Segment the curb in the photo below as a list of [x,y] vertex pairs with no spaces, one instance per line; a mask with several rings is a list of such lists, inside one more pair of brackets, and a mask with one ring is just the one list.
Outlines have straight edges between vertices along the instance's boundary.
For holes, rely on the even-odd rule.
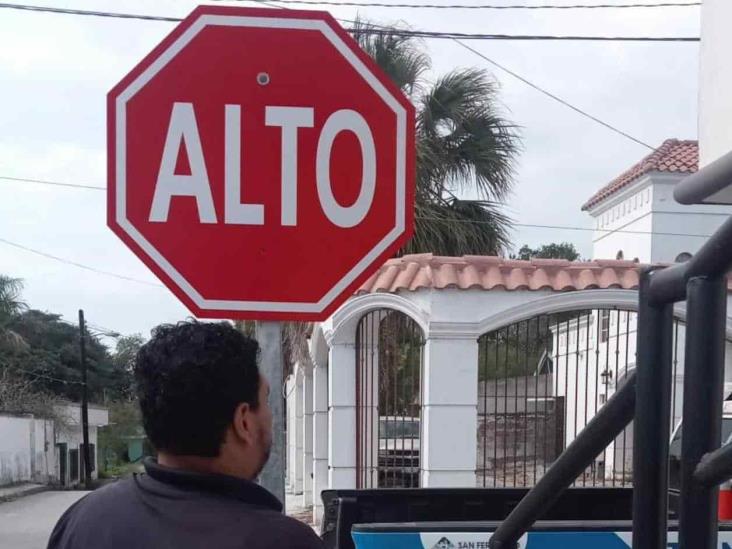
[[50,486],[42,485],[43,486],[38,486],[14,493],[2,496],[0,496],[0,503],[4,503],[16,500],[21,498],[39,493],[50,490],[51,488]]

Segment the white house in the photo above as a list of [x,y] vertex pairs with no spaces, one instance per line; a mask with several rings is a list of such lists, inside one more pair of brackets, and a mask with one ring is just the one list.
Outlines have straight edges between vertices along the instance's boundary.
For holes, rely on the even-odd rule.
[[[28,482],[66,486],[73,486],[83,481],[82,457],[83,441],[81,425],[81,407],[79,403],[60,403],[56,408],[57,420],[37,418],[30,414],[21,415],[0,413],[0,486]],[[89,405],[89,440],[93,467],[92,478],[97,478],[98,463],[97,442],[98,427],[108,425],[108,410],[104,407]]]
[[710,235],[716,230],[732,211],[729,206],[683,206],[675,202],[672,195],[675,184],[698,169],[699,151],[697,142],[668,139],[660,147],[596,192],[582,207],[592,217],[593,229],[593,257],[602,259],[621,258],[640,261],[645,264],[671,263],[683,260],[694,254]]

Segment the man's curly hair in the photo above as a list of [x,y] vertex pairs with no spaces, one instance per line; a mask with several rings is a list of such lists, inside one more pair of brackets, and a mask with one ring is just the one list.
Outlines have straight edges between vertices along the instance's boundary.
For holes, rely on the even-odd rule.
[[231,424],[236,407],[243,401],[255,409],[259,406],[258,395],[260,383],[258,364],[259,345],[255,340],[243,334],[227,323],[206,323],[189,321],[171,325],[161,325],[154,330],[151,340],[140,349],[136,359],[134,371],[145,430],[150,441],[157,449],[179,455],[192,455],[208,457],[218,457],[227,428]]

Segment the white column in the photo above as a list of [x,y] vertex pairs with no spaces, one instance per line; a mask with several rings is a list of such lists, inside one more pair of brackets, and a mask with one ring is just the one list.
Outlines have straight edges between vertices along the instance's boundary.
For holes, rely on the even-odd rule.
[[295,388],[296,388],[294,375],[289,375],[286,381],[285,386],[287,413],[287,478],[286,491],[289,493],[294,493],[296,472],[296,436],[295,438],[296,431],[295,426],[296,422],[295,397]]
[[353,343],[333,343],[329,353],[329,385],[328,448],[329,488],[351,489],[356,487],[356,436],[355,385],[356,378],[355,371],[355,348]]
[[313,369],[310,365],[303,369],[303,507],[309,507],[314,504],[313,497]]
[[304,400],[303,387],[303,374],[302,369],[299,365],[296,369],[295,380],[296,384],[295,393],[295,446],[295,477],[294,494],[299,495],[303,493],[303,478],[304,474],[303,463],[303,448],[304,434],[303,429],[304,425],[303,412],[303,404]]
[[322,524],[323,506],[321,498],[321,492],[329,487],[328,462],[329,451],[328,440],[328,365],[319,365],[314,368],[313,375],[313,491],[314,503],[313,510],[315,524]]
[[424,390],[422,443],[421,447],[422,487],[474,487],[476,482],[477,444],[478,346],[477,337],[472,336],[428,338],[425,348],[423,382]]

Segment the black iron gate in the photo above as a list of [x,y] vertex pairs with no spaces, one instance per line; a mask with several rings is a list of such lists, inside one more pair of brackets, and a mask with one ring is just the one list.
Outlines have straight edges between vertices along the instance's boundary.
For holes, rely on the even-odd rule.
[[392,487],[418,487],[420,483],[421,422],[422,384],[421,377],[424,340],[420,327],[408,316],[394,310],[380,309],[366,314],[358,323],[356,343],[356,428],[357,488]]
[[[637,317],[635,312],[610,308],[602,308],[542,315],[515,323],[485,334],[479,340],[478,441],[478,486],[533,486],[566,447],[571,443],[617,389],[635,366]],[[633,437],[631,424],[593,462],[575,484],[583,486],[622,486],[632,484]],[[677,367],[679,360],[679,330],[683,323],[674,320],[673,379],[677,379]],[[680,405],[677,410],[676,382],[673,386],[671,424],[676,425],[680,419]]]

